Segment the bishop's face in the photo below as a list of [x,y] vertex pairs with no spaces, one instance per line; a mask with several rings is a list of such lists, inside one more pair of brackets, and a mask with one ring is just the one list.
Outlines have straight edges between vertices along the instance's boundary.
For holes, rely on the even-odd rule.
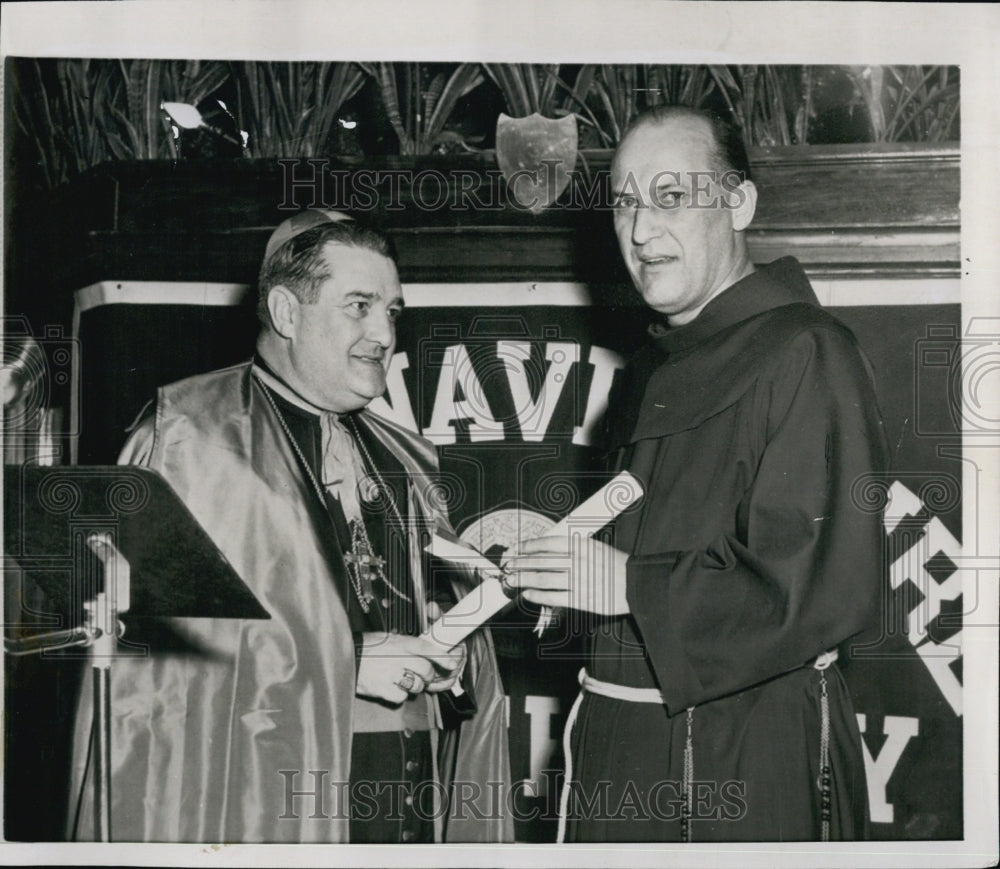
[[650,307],[666,315],[671,325],[682,325],[694,319],[712,298],[752,269],[736,233],[750,221],[745,209],[734,206],[745,201],[745,190],[728,189],[711,157],[714,143],[707,120],[681,116],[633,130],[619,146],[612,168],[612,189],[615,203],[614,226],[624,261],[638,291]]
[[328,243],[323,253],[329,277],[320,285],[316,302],[299,304],[289,347],[289,381],[308,399],[320,407],[340,413],[360,409],[385,392],[387,374],[396,340],[396,321],[403,308],[403,297],[396,267],[391,260],[374,251],[336,243]]

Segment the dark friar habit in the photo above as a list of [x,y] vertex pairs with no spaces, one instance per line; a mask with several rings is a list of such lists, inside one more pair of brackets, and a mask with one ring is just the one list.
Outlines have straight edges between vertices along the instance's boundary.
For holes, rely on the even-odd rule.
[[[660,690],[666,706],[586,694],[574,732],[575,778],[590,806],[570,801],[569,841],[680,840],[680,805],[690,706],[694,793],[692,841],[817,840],[821,834],[820,750],[822,674],[811,663],[873,623],[879,602],[882,534],[879,514],[861,507],[855,486],[886,467],[887,451],[867,363],[848,329],[821,308],[798,262],[786,257],[762,268],[721,293],[689,324],[676,328],[656,327],[627,370],[611,419],[614,468],[627,468],[642,481],[647,495],[638,509],[619,518],[614,545],[631,554],[627,582],[631,616],[604,621],[589,639],[588,672],[600,681]],[[847,689],[835,664],[826,670],[830,709],[831,839],[862,839],[867,833],[867,794],[860,735]]]
[[[356,639],[345,604],[352,593],[342,557],[331,556],[330,546],[337,546],[330,521],[249,363],[176,383],[159,391],[155,417],[148,417],[128,442],[121,460],[146,465],[162,473],[270,614],[271,620],[169,619],[164,642],[149,655],[116,660],[112,673],[112,838],[117,841],[245,842],[344,842],[349,840],[347,782],[365,777],[365,770],[351,769],[353,727],[363,701],[355,700]],[[427,809],[424,818],[434,815],[435,837],[447,841],[511,841],[512,825],[490,803],[490,782],[510,783],[502,690],[488,633],[480,632],[471,642],[465,682],[473,685],[479,712],[453,730],[431,730],[439,782],[480,788],[481,798],[475,807],[465,804],[459,818],[442,817],[440,806]],[[405,470],[406,512],[416,527],[450,530],[435,496],[436,455],[431,443],[367,411],[354,415],[359,427]],[[85,697],[78,717],[73,794],[80,793],[89,728],[89,697]],[[89,775],[77,828],[82,837],[92,832]],[[422,590],[419,546],[415,544],[409,561],[415,593]],[[319,789],[321,797],[288,797],[289,783],[296,792]],[[423,693],[415,701],[437,704]]]

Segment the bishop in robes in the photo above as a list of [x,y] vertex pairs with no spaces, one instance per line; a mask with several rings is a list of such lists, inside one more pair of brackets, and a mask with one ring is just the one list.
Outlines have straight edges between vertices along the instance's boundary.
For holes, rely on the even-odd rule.
[[789,257],[755,269],[745,243],[757,198],[739,133],[723,119],[687,108],[662,107],[638,118],[620,143],[612,167],[615,230],[627,268],[646,304],[659,315],[611,405],[610,469],[628,469],[646,491],[639,508],[620,517],[611,543],[575,540],[569,562],[565,539],[525,541],[512,580],[537,604],[573,607],[596,614],[577,705],[570,717],[570,745],[560,833],[573,841],[701,841],[858,839],[867,836],[868,813],[862,748],[854,711],[839,668],[849,641],[876,620],[882,562],[880,517],[861,502],[857,487],[885,468],[886,448],[867,363],[850,331],[821,308],[799,264]]
[[[469,585],[425,565],[424,540],[449,529],[435,485],[436,455],[430,443],[364,409],[384,391],[403,299],[392,251],[385,237],[337,213],[312,210],[288,219],[270,238],[259,281],[260,336],[253,361],[165,386],[123,450],[122,461],[146,465],[162,473],[272,617],[261,621],[180,619],[137,627],[125,637],[139,653],[115,661],[112,690],[112,838],[117,841],[214,842],[362,842],[504,841],[512,839],[511,822],[494,800],[510,778],[503,699],[490,637],[485,630],[447,654],[418,635]],[[77,837],[91,831],[88,772],[89,709],[79,713],[74,790],[83,802],[71,821]]]

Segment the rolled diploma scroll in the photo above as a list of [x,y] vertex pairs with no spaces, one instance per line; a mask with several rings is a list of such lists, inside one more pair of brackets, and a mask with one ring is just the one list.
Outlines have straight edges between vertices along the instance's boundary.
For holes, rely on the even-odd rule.
[[[496,566],[473,548],[435,535],[426,550],[435,556],[482,571],[484,578],[480,584],[429,627],[423,636],[448,649],[453,648],[511,602],[500,581],[501,572]],[[568,548],[570,533],[583,527],[589,537],[637,501],[644,494],[641,485],[630,473],[622,471],[547,532],[546,537],[566,535]],[[552,618],[551,608],[544,607],[534,631],[540,633]]]
[[501,571],[495,564],[471,547],[447,539],[435,534],[426,550],[436,557],[480,571],[483,578],[479,585],[462,598],[427,629],[423,635],[448,651],[452,649],[513,600],[506,594],[500,581]]
[[[570,538],[573,531],[583,531],[584,536],[590,537],[639,500],[643,494],[643,489],[639,481],[627,471],[622,471],[545,533],[545,537],[556,537],[565,536],[567,541],[567,555],[570,551]],[[533,631],[539,638],[554,619],[555,611],[552,607],[543,606],[540,611],[537,623]]]

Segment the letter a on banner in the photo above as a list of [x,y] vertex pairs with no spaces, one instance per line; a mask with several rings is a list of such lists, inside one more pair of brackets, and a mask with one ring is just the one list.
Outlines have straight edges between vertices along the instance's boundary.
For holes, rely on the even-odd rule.
[[474,369],[467,350],[463,344],[449,345],[444,351],[430,425],[422,434],[435,444],[452,444],[456,442],[455,422],[468,421],[470,440],[476,442],[503,439],[504,433],[503,425],[494,418],[482,386]]

